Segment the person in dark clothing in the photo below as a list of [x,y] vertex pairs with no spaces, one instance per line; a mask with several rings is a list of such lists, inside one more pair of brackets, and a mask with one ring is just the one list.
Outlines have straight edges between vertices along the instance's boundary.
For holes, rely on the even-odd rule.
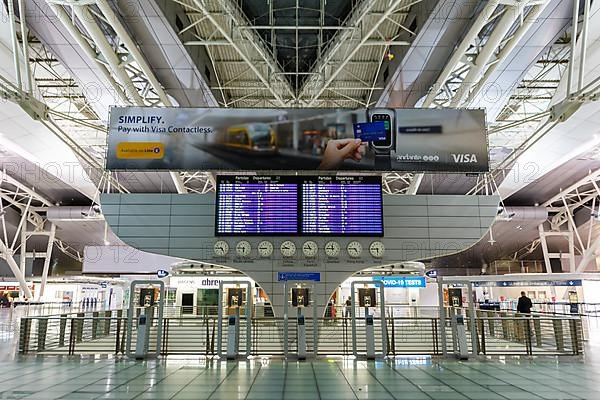
[[346,318],[350,317],[351,313],[352,302],[351,301],[351,297],[347,297],[349,298],[345,301],[345,318]]
[[518,313],[529,314],[531,313],[531,309],[533,305],[531,299],[527,297],[525,291],[521,291],[521,296],[518,301],[517,307],[517,311]]

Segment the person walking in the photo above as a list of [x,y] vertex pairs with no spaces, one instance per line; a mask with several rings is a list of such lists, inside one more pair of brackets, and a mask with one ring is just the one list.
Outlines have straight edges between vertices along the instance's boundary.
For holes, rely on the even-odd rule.
[[533,305],[531,299],[527,297],[525,292],[521,291],[521,296],[518,301],[517,308],[517,317],[519,313],[523,319],[521,327],[518,330],[518,338],[525,342],[528,354],[531,355],[533,350],[532,345],[532,333],[530,325],[531,309]]
[[533,305],[531,299],[527,297],[525,291],[521,291],[521,296],[518,301],[517,308],[517,312],[520,313],[525,314],[529,314],[531,313],[531,309]]

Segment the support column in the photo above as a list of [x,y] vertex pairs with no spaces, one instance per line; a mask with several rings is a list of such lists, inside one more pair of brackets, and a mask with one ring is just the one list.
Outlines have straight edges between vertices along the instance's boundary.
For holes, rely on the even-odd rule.
[[43,296],[47,280],[51,258],[53,247],[55,237],[56,227],[53,222],[50,227],[50,232],[48,237],[48,241],[44,263],[41,283],[39,292],[37,297],[40,301]]
[[439,318],[439,330],[441,342],[442,350],[442,354],[444,357],[447,356],[446,330],[446,318],[444,305],[443,286],[443,278],[439,276],[437,277],[438,291],[438,296]]
[[541,246],[542,246],[544,261],[547,273],[552,273],[552,270],[550,260],[547,243],[545,234],[543,224],[539,224],[538,228],[540,239]]
[[472,351],[472,356],[477,356],[479,352],[478,345],[478,337],[476,321],[475,314],[475,308],[473,300],[473,285],[471,281],[467,282],[468,300],[468,304],[469,314],[471,329]]
[[[575,253],[574,236],[572,231],[571,231],[568,236],[569,252],[569,272],[571,273],[575,273],[576,268],[575,259]],[[569,223],[570,229],[573,229],[570,224]],[[583,248],[582,251],[584,251]]]
[[3,240],[0,240],[0,253],[4,255],[4,258],[13,273],[15,277],[19,282],[22,291],[27,298],[33,298],[30,290],[26,283],[24,275],[21,272],[12,254],[12,252],[6,245]]
[[[27,259],[26,250],[26,243],[27,239],[26,232],[26,228],[27,222],[25,221],[21,227],[20,234],[20,251],[19,266],[20,272],[24,280],[26,275],[26,257]],[[30,292],[28,296],[22,289],[19,293],[21,299],[21,296],[30,300],[33,300]],[[24,217],[26,214],[24,212]]]
[[294,120],[292,124],[293,130],[293,134],[292,145],[293,149],[297,151],[299,148],[299,143],[301,135],[300,132],[300,122],[296,120]]

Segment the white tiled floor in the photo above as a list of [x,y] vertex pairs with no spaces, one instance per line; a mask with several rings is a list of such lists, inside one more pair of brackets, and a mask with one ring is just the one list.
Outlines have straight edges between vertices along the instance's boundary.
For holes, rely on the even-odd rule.
[[0,362],[0,399],[262,399],[266,400],[285,399],[468,399],[492,400],[497,399],[577,399],[600,400],[600,365],[590,362],[549,359],[497,361],[432,361],[426,358],[376,362],[328,359],[309,362],[286,362],[279,360],[258,360],[239,362],[184,360],[165,360],[149,362],[137,362],[108,359],[95,359],[39,358],[30,357],[10,362]]

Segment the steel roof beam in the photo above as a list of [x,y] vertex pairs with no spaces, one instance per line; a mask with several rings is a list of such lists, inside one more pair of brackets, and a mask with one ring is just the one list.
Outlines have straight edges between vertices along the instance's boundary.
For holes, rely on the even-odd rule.
[[106,0],[96,0],[96,3],[103,15],[119,37],[127,49],[134,59],[139,65],[144,75],[148,80],[157,94],[161,101],[166,106],[171,106],[173,105],[145,58],[119,20]]
[[456,68],[457,64],[461,61],[465,53],[469,48],[474,40],[478,37],[479,33],[485,25],[489,23],[490,19],[494,14],[494,12],[500,3],[500,0],[490,0],[479,14],[466,34],[446,64],[435,83],[430,90],[424,102],[422,107],[427,108],[434,104],[437,95],[453,72]]
[[[95,21],[87,5],[82,5],[78,2],[69,2],[73,11],[94,42],[103,58],[122,85],[129,96],[124,99],[127,103],[131,102],[139,106],[147,105],[142,95],[143,93],[148,101],[147,91],[140,93],[134,83],[140,75],[149,83],[163,105],[168,106],[173,105],[150,67],[138,48],[108,4],[105,0],[96,0],[96,4],[102,13],[103,20],[110,25],[140,68],[141,72],[130,76],[125,69],[125,65],[120,61],[116,53]],[[86,46],[88,53],[95,60],[101,63],[98,56],[92,48],[84,43],[85,41],[62,7],[52,3],[51,6],[62,22],[77,40],[80,46]],[[186,193],[187,191],[178,172],[169,172],[178,193]],[[116,83],[113,79],[109,79],[111,83]],[[113,85],[117,90],[119,85]]]
[[[363,34],[359,42],[344,58],[334,69],[329,75],[315,94],[311,96],[306,106],[311,107],[315,102],[331,84],[342,71],[350,60],[356,55],[363,45],[370,41],[371,36],[376,33],[380,25],[387,20],[389,16],[396,12],[402,0],[394,0],[390,2],[387,10],[382,14],[378,18],[369,29],[366,33]],[[342,35],[338,38],[338,42],[332,46],[332,50],[320,62],[320,67],[318,64],[313,71],[320,72],[328,64],[332,57],[336,54],[341,44],[348,39],[346,35]],[[375,1],[367,1],[366,9],[358,8],[357,12],[361,13],[356,17],[359,21],[369,14],[370,9],[374,6]],[[422,1],[416,0],[402,8],[407,8]],[[304,87],[302,93],[310,85],[312,81],[309,81]],[[353,27],[358,25],[354,22]],[[345,32],[354,32],[352,31],[342,31]],[[303,97],[301,92],[300,98]]]
[[[272,85],[268,77],[264,75],[256,66],[251,57],[239,44],[232,36],[228,30],[219,23],[209,9],[205,5],[203,0],[193,0],[193,4],[198,11],[209,20],[224,38],[227,43],[231,46],[248,65],[252,71],[269,91],[281,106],[285,107],[287,104],[283,97]],[[259,46],[259,42],[255,39],[246,39],[251,41],[255,49],[268,64],[273,72],[279,71],[275,67],[276,63],[272,59],[271,55],[265,53]],[[231,25],[233,30],[243,26],[247,25],[244,21],[240,21],[233,13],[230,7],[229,0],[223,0],[220,3],[225,9],[230,18],[235,22]],[[291,92],[291,88],[287,91]],[[284,83],[280,81],[279,83]]]
[[104,32],[102,32],[89,11],[88,6],[73,6],[72,9],[74,13],[78,18],[80,22],[89,34],[103,57],[109,65],[112,72],[117,78],[127,94],[132,103],[140,105],[144,105],[144,101],[134,84],[131,78],[125,70],[123,65],[117,56],[113,48],[107,40]]
[[534,5],[514,34],[510,38],[496,57],[493,57],[497,49],[504,40],[514,23],[521,15],[522,10],[515,7],[507,10],[477,56],[474,64],[469,70],[464,80],[462,87],[455,95],[450,104],[451,107],[458,107],[464,103],[469,104],[479,92],[487,80],[497,68],[513,51],[544,10],[548,2],[540,5]]

